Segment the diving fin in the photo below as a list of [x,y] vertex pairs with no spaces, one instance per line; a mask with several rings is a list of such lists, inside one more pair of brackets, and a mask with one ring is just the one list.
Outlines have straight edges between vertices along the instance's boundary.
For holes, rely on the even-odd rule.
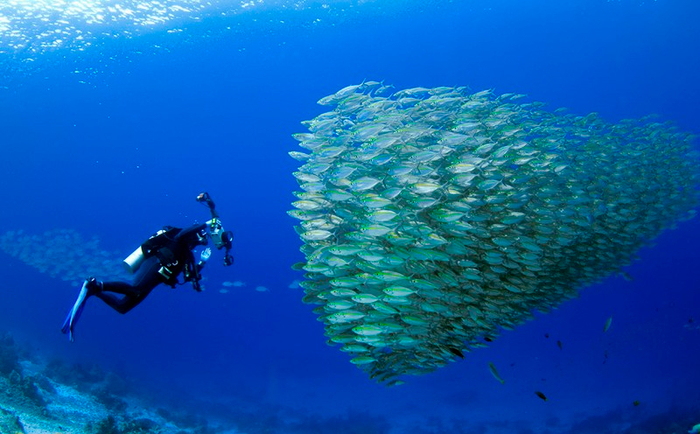
[[87,279],[83,285],[73,307],[69,312],[62,327],[62,333],[67,334],[71,342],[74,342],[73,330],[84,308],[89,295],[89,290],[88,285],[91,283],[92,279]]

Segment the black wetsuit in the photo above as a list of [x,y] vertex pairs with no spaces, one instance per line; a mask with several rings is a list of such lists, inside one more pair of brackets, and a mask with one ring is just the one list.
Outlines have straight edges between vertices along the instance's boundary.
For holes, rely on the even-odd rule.
[[[199,272],[204,264],[196,264],[192,250],[199,245],[206,244],[206,238],[201,237],[205,230],[207,224],[196,224],[186,229],[168,228],[167,233],[160,246],[152,251],[144,251],[146,258],[137,271],[134,277],[133,284],[117,281],[103,282],[101,290],[94,294],[119,313],[125,314],[144,300],[157,285],[165,283],[173,287],[178,283],[177,277],[185,270],[185,281],[191,281],[195,289],[199,289]],[[159,272],[162,266],[166,266],[171,273],[169,278]],[[124,295],[119,297],[107,292]]]

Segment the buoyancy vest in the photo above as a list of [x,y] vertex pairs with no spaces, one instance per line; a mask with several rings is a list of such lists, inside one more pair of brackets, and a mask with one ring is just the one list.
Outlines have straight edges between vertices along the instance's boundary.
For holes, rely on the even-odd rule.
[[154,256],[158,258],[161,266],[160,273],[171,285],[176,276],[183,265],[184,264],[180,264],[175,252],[177,248],[177,242],[175,238],[183,229],[167,226],[156,233],[143,243],[141,247],[145,258],[149,258]]

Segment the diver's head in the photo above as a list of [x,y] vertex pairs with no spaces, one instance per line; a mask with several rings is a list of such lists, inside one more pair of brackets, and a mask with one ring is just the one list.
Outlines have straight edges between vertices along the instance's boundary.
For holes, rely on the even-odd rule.
[[225,231],[219,219],[216,218],[209,221],[207,225],[209,237],[211,238],[215,245],[217,249],[227,248],[225,249],[229,250],[232,246],[233,235],[231,231]]
[[208,242],[207,234],[207,230],[206,228],[202,228],[201,230],[197,232],[197,244],[200,245],[206,245]]

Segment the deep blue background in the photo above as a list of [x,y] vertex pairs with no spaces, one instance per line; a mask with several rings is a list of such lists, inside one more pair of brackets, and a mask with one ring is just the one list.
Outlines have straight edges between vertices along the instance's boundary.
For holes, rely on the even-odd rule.
[[[316,100],[362,79],[385,80],[398,88],[468,85],[476,91],[517,92],[579,114],[595,111],[610,121],[656,113],[687,131],[700,134],[700,5],[697,1],[485,0],[481,1],[333,3],[329,8],[277,9],[181,22],[182,34],[158,29],[130,38],[105,39],[84,51],[59,50],[40,54],[30,63],[3,52],[6,89],[0,89],[0,231],[22,228],[37,233],[56,228],[74,228],[87,236],[100,235],[104,248],[128,253],[162,224],[185,225],[208,218],[206,210],[193,200],[202,189],[212,193],[225,224],[235,232],[235,267],[223,268],[217,255],[207,270],[206,292],[197,294],[187,288],[157,290],[135,310],[123,317],[96,301],[90,303],[78,327],[76,344],[68,344],[57,331],[77,289],[4,255],[0,267],[0,329],[9,330],[48,356],[104,365],[204,414],[219,407],[198,407],[190,399],[223,402],[227,418],[253,417],[270,427],[295,418],[310,428],[342,423],[367,425],[365,432],[380,432],[384,423],[397,432],[412,423],[411,432],[520,432],[550,430],[554,433],[612,426],[618,416],[638,421],[653,415],[700,407],[700,329],[684,326],[700,320],[697,266],[700,223],[696,218],[661,236],[628,271],[635,280],[612,277],[547,315],[542,315],[458,363],[394,389],[376,385],[348,362],[348,356],[326,345],[322,326],[289,284],[300,277],[289,265],[302,259],[293,220],[285,214],[297,185],[291,174],[298,165],[286,152],[299,149],[290,134],[304,131],[300,123],[325,111]],[[222,281],[246,281],[247,286],[219,294]],[[506,384],[497,383],[486,368],[492,360]],[[615,317],[610,331],[602,333],[606,318]],[[546,404],[533,394],[540,389],[550,398]],[[271,290],[256,292],[258,284]]]

